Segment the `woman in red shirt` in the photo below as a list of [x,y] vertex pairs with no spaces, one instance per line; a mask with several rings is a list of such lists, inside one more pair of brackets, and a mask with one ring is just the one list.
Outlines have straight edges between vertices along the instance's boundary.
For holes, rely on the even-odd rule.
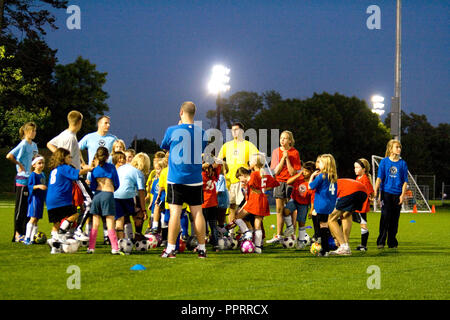
[[[276,200],[277,223],[276,228],[276,235],[266,243],[279,243],[282,239],[281,233],[282,233],[284,219],[283,218],[283,210],[287,203],[290,197],[291,189],[287,184],[288,179],[298,173],[301,169],[301,165],[299,153],[294,147],[295,141],[292,132],[284,130],[280,136],[280,147],[273,150],[271,160],[271,169],[274,173],[276,179],[280,185],[273,190],[273,196]],[[294,232],[293,228],[286,229],[289,232],[284,235],[288,236]]]

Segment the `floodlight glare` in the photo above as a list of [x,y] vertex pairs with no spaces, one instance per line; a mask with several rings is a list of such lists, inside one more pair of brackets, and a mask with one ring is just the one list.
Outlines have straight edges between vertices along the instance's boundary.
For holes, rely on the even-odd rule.
[[219,94],[226,91],[230,90],[230,86],[228,84],[230,80],[230,77],[228,77],[229,72],[230,74],[230,69],[225,67],[221,65],[215,65],[212,70],[212,73],[211,78],[208,84],[208,91],[213,94]]
[[373,105],[374,108],[377,109],[382,109],[384,108],[384,104],[383,103],[375,102]]
[[372,97],[371,100],[372,102],[376,103],[380,103],[384,101],[384,97],[377,95],[376,95]]

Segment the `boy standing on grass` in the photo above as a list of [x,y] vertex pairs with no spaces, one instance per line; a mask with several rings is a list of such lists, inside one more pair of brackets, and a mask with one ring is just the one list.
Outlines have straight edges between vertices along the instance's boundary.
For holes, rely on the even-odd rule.
[[161,256],[163,258],[175,258],[176,241],[180,230],[180,220],[183,203],[187,203],[190,207],[191,213],[194,220],[195,231],[198,241],[198,258],[206,258],[205,237],[205,219],[202,212],[203,194],[202,163],[202,154],[207,142],[204,138],[205,134],[204,130],[194,124],[194,118],[196,107],[193,102],[188,101],[183,103],[180,109],[179,115],[181,120],[178,125],[170,127],[167,129],[161,144],[161,149],[169,150],[167,186],[166,195],[166,200],[169,204],[170,211],[170,215],[168,235],[168,243],[166,248]]

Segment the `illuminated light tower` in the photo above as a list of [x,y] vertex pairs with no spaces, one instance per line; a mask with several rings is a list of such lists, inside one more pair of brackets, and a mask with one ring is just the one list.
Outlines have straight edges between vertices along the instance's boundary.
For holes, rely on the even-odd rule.
[[377,95],[376,95],[371,98],[371,101],[373,105],[372,112],[377,114],[380,116],[381,116],[385,113],[384,106],[384,97]]
[[208,84],[208,89],[209,93],[217,95],[216,105],[217,125],[217,129],[220,130],[220,112],[221,114],[220,105],[220,94],[226,92],[230,90],[230,85],[228,84],[230,80],[229,74],[231,69],[225,67],[221,65],[215,65],[212,70],[211,78]]

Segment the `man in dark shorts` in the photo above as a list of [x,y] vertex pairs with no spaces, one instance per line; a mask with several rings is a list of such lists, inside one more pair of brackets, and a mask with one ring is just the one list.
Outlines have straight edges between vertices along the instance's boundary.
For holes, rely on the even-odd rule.
[[[367,198],[367,191],[365,186],[361,183],[352,179],[338,179],[337,184],[337,199],[335,209],[329,216],[328,223],[331,233],[339,243],[339,247],[336,251],[331,251],[329,255],[351,255],[351,251],[348,243],[352,225],[352,213],[356,210],[361,210],[363,205]],[[342,230],[337,221],[340,217],[342,224]]]
[[169,150],[168,171],[166,197],[170,210],[170,217],[168,231],[168,239],[167,246],[161,257],[166,258],[175,258],[175,252],[176,242],[180,228],[180,219],[182,211],[183,203],[187,203],[190,207],[196,235],[199,243],[197,250],[199,258],[206,258],[205,237],[205,220],[202,212],[203,194],[202,161],[202,155],[207,143],[204,130],[194,124],[194,117],[196,109],[194,102],[187,101],[182,104],[179,115],[181,119],[178,125],[174,126],[168,128],[161,144],[161,149]]

